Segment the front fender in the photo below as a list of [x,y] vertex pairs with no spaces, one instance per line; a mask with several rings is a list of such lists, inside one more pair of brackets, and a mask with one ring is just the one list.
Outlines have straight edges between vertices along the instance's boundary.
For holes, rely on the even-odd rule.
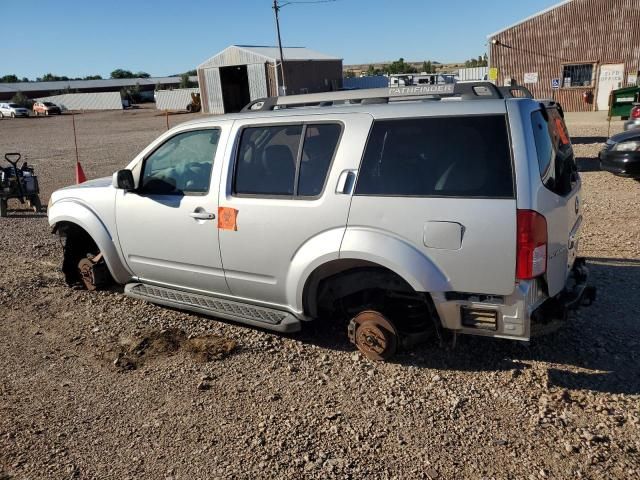
[[407,241],[388,232],[367,228],[349,227],[345,233],[340,252],[340,259],[358,259],[373,262],[385,267],[399,275],[417,292],[444,292],[452,290],[449,279],[426,255],[418,250]]
[[106,226],[95,212],[89,207],[75,200],[67,200],[63,199],[53,204],[48,211],[48,218],[50,226],[54,226],[62,222],[68,222],[77,225],[85,230],[89,234],[103,254],[106,263],[112,276],[117,283],[124,284],[131,280],[132,274],[126,267],[120,255],[115,243],[114,239]]

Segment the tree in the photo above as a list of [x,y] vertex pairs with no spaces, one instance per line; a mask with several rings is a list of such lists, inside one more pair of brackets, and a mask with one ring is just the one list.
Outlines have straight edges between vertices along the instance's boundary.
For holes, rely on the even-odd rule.
[[25,94],[19,91],[11,98],[11,103],[15,103],[22,107],[31,109],[34,102],[28,98]]
[[384,72],[390,74],[415,73],[417,73],[417,69],[409,64],[405,63],[404,58],[401,57],[399,60],[395,61],[388,65],[384,66]]
[[135,73],[133,77],[131,78],[150,78],[151,75],[148,73],[142,71],[138,71],[140,72]]
[[117,70],[112,71],[109,78],[116,79],[134,78],[134,74],[131,71],[127,70],[119,69],[115,69]]
[[89,75],[84,77],[84,80],[102,80],[102,77],[99,75]]
[[18,77],[17,76],[13,74],[8,74],[10,75],[5,75],[2,77],[0,77],[0,83],[18,83],[19,81]]
[[354,78],[356,76],[354,71],[352,70],[347,70],[345,74],[345,77],[348,78]]
[[190,76],[188,73],[184,73],[180,76],[181,78],[179,88],[190,88],[194,87],[194,83],[190,81]]
[[436,68],[434,64],[430,61],[424,61],[422,67],[422,71],[425,73],[436,73]]
[[380,69],[375,68],[373,65],[369,65],[368,70],[367,68],[366,74],[369,76],[376,76],[381,74],[381,73]]
[[53,73],[45,73],[40,80],[42,82],[56,82],[70,80],[69,77],[54,75]]

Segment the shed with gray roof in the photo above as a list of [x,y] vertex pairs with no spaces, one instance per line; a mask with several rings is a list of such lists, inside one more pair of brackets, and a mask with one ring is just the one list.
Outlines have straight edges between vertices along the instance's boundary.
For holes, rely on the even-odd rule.
[[236,112],[254,99],[283,94],[286,86],[286,94],[314,93],[340,89],[342,85],[342,59],[302,47],[283,47],[283,69],[280,68],[280,55],[278,47],[262,46],[232,45],[199,65],[197,69],[203,112],[217,114]]

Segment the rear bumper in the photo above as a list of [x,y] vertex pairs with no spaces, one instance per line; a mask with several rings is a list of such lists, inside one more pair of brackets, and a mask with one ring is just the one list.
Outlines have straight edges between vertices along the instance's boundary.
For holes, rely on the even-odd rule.
[[564,290],[554,297],[546,299],[542,304],[533,311],[530,317],[531,325],[531,335],[534,336],[543,334],[556,329],[567,321],[570,312],[577,310],[582,306],[590,306],[596,298],[596,287],[589,285],[589,272],[584,258],[577,259],[571,272],[566,286]]
[[564,290],[554,297],[548,297],[540,279],[519,282],[511,296],[498,296],[449,292],[443,295],[432,294],[443,327],[460,333],[526,341],[532,337],[556,328],[567,320],[569,312],[592,302],[595,298],[595,289],[588,284],[588,271],[584,258],[577,258],[569,275]]

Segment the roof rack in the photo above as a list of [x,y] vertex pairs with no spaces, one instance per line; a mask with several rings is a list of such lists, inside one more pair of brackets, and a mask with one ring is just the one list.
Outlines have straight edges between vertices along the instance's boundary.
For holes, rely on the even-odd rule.
[[431,85],[401,86],[395,87],[341,91],[262,98],[254,100],[243,108],[241,112],[258,111],[265,111],[278,109],[311,106],[329,106],[338,104],[353,103],[367,104],[376,103],[388,103],[394,101],[407,101],[421,99],[439,99],[449,97],[458,97],[463,100],[477,100],[515,98],[510,90],[526,91],[531,99],[531,94],[525,87],[509,87],[499,88],[489,82],[458,83]]
[[503,94],[504,98],[527,98],[532,99],[533,95],[529,89],[525,87],[521,86],[506,86],[504,87],[499,87],[500,92]]

